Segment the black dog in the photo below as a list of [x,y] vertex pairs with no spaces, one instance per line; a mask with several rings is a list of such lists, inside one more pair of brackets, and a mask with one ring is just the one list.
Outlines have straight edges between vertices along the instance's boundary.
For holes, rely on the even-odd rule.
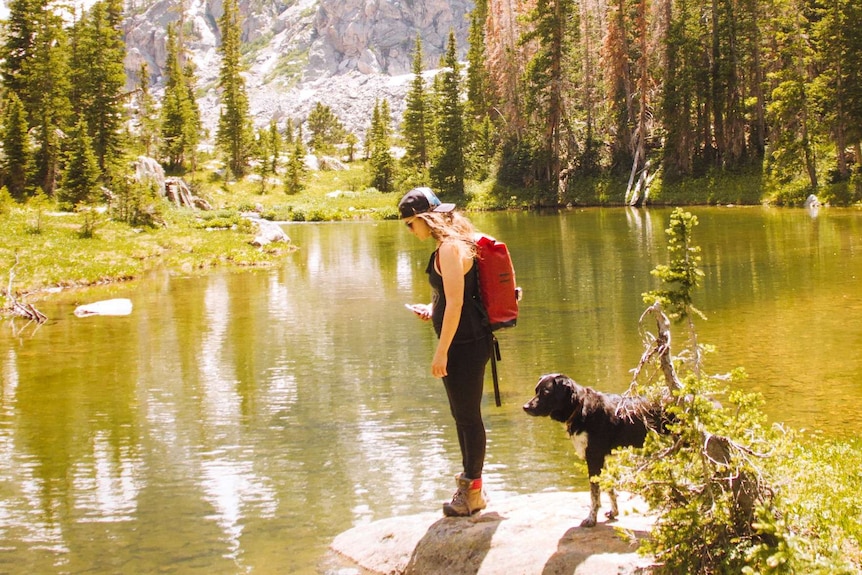
[[[659,407],[640,397],[628,397],[600,392],[588,387],[581,386],[564,374],[550,374],[541,376],[535,390],[537,394],[522,407],[529,414],[535,416],[548,416],[553,420],[565,423],[577,453],[586,461],[590,479],[599,476],[606,458],[614,448],[630,446],[639,447],[643,446],[648,429],[661,429],[661,411]],[[600,489],[597,483],[591,481],[591,509],[588,517],[581,522],[582,527],[595,527],[600,503]],[[612,489],[609,493],[612,509],[606,514],[609,519],[613,519],[619,514],[615,493]]]

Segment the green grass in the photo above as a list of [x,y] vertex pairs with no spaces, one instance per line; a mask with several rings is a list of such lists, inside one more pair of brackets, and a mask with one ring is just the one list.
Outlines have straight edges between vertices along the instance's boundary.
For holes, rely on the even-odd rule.
[[344,171],[319,171],[308,173],[305,191],[292,195],[285,193],[283,184],[277,179],[269,181],[264,187],[257,178],[247,178],[238,182],[227,182],[196,176],[201,182],[197,187],[196,192],[207,199],[215,206],[226,209],[250,210],[259,207],[268,219],[284,221],[331,221],[365,219],[381,219],[395,217],[398,193],[382,193],[366,185],[370,179],[363,161],[347,164],[349,169]]
[[[4,296],[11,282],[12,294],[18,298],[25,294],[37,296],[53,288],[79,287],[138,278],[150,270],[163,267],[188,274],[224,265],[247,266],[269,265],[291,247],[283,244],[262,249],[251,244],[255,232],[247,225],[224,229],[202,225],[203,220],[190,212],[177,212],[168,215],[166,225],[158,228],[136,228],[102,217],[91,238],[81,237],[82,214],[51,212],[42,214],[40,224],[35,224],[37,217],[31,209],[17,207],[0,216],[3,240],[0,244],[0,280]],[[8,304],[0,299],[0,309]]]

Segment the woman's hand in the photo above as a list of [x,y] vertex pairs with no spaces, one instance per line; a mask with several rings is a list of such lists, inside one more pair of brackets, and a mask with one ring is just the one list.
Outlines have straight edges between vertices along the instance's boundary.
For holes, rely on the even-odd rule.
[[448,359],[448,350],[442,350],[439,346],[434,355],[431,368],[433,377],[442,378],[448,375],[447,367]]
[[421,319],[424,321],[430,320],[432,315],[432,304],[405,304],[405,306]]

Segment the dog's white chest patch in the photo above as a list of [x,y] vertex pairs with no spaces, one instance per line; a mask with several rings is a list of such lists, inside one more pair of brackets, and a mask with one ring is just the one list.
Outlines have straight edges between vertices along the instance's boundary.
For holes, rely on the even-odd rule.
[[570,437],[576,453],[581,459],[585,459],[585,454],[588,442],[588,433],[585,431],[571,435]]

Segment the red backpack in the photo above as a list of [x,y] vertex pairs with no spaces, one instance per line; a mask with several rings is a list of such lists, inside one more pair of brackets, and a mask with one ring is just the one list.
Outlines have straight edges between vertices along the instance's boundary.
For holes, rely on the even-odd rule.
[[515,273],[510,255],[505,243],[498,241],[489,235],[479,234],[476,241],[480,298],[488,316],[489,326],[492,331],[507,327],[512,327],[516,325],[518,316],[518,303],[522,291],[516,286]]
[[[518,315],[518,302],[521,298],[521,289],[516,285],[514,268],[506,244],[484,234],[476,234],[479,291],[480,299],[486,313],[491,331],[516,326]],[[496,406],[501,405],[496,362],[501,359],[498,340],[492,335],[494,348],[491,357],[491,362]]]

